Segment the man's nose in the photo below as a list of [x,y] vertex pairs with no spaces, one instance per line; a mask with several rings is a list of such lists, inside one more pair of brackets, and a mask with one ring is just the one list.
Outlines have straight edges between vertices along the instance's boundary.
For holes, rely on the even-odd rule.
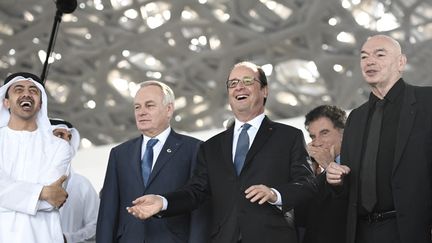
[[321,139],[317,138],[316,138],[312,141],[312,145],[315,147],[321,147],[323,143],[322,143]]
[[146,109],[144,108],[142,108],[138,110],[137,113],[139,116],[143,116],[147,114],[148,113]]
[[369,65],[374,65],[376,62],[374,58],[372,57],[368,58],[366,61],[366,65],[371,66]]
[[236,86],[236,89],[243,89],[245,86],[246,88],[246,86],[242,80],[240,80]]
[[30,90],[26,89],[24,89],[22,93],[22,96],[30,96],[31,93]]

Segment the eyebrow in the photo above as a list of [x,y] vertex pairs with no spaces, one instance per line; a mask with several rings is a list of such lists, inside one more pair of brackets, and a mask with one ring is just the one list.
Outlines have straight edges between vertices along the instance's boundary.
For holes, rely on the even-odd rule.
[[[149,101],[145,101],[143,105],[146,105],[153,103],[157,103],[156,102],[152,100],[147,100]],[[139,102],[134,102],[134,106],[141,106],[142,104]]]
[[[378,48],[376,50],[375,48],[372,52],[372,53],[381,52],[379,51],[387,52],[387,49],[383,48]],[[361,54],[367,54],[368,52],[364,50],[361,50]]]
[[[26,85],[18,83],[17,84],[13,84],[11,87],[11,88],[20,87],[26,87],[26,86]],[[27,86],[29,88],[34,88],[39,89],[36,85],[32,84],[28,85],[30,86]]]
[[323,129],[319,131],[320,134],[324,132],[329,132],[331,130],[327,129]]
[[24,87],[24,85],[22,84],[16,84],[11,87],[13,88],[20,87]]

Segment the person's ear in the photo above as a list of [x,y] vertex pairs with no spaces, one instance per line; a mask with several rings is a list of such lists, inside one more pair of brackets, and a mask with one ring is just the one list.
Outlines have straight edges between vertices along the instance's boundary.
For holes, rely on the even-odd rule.
[[399,68],[398,66],[399,70],[398,70],[401,74],[404,71],[406,63],[407,63],[407,59],[406,55],[402,54],[401,54],[399,58]]
[[169,103],[166,108],[167,108],[168,114],[169,117],[171,118],[174,112],[174,105],[173,103]]
[[9,99],[5,98],[3,101],[3,106],[7,109],[11,108],[10,107],[10,104]]

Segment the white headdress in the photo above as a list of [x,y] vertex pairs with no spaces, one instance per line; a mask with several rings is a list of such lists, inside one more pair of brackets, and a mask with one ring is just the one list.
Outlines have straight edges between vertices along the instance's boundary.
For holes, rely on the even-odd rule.
[[79,148],[80,142],[80,136],[79,131],[75,128],[74,128],[72,124],[64,120],[60,119],[50,119],[51,126],[52,130],[54,130],[58,128],[66,129],[67,131],[71,132],[71,139],[69,143],[71,147],[72,157],[75,155]]
[[24,73],[16,73],[11,75],[6,79],[6,83],[0,88],[0,100],[1,98],[0,107],[0,127],[7,126],[10,118],[10,113],[8,109],[3,105],[3,100],[5,99],[6,93],[11,85],[19,81],[26,80],[33,82],[38,88],[41,92],[42,102],[41,109],[38,113],[37,118],[37,124],[39,129],[46,131],[51,132],[50,123],[48,117],[48,112],[47,103],[48,103],[46,91],[41,83],[40,79],[36,76],[32,74],[22,72]]

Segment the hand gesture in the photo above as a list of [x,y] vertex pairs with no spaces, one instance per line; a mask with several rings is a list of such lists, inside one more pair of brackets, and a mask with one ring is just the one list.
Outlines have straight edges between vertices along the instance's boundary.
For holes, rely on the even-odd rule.
[[133,206],[132,207],[128,207],[126,208],[129,213],[138,218],[143,220],[148,218],[156,214],[162,210],[163,204],[163,200],[160,196],[156,195],[149,194],[138,198],[132,202]]
[[66,191],[62,186],[63,182],[68,178],[64,175],[57,180],[51,184],[47,186],[44,186],[40,194],[39,198],[40,200],[44,200],[46,201],[57,209],[61,207],[67,199],[68,195]]
[[350,173],[350,168],[347,166],[338,164],[335,162],[331,162],[327,168],[326,171],[326,179],[329,184],[334,185],[342,185],[344,176],[345,176]]
[[329,164],[335,160],[336,156],[335,152],[336,150],[335,145],[330,146],[330,148],[328,148],[321,146],[315,146],[311,144],[313,143],[309,143],[307,146],[307,151],[309,155],[310,156],[325,170]]
[[257,201],[260,205],[266,202],[274,203],[277,201],[277,197],[276,193],[274,193],[272,189],[264,185],[255,185],[251,186],[245,190],[246,198],[250,200],[253,203]]

